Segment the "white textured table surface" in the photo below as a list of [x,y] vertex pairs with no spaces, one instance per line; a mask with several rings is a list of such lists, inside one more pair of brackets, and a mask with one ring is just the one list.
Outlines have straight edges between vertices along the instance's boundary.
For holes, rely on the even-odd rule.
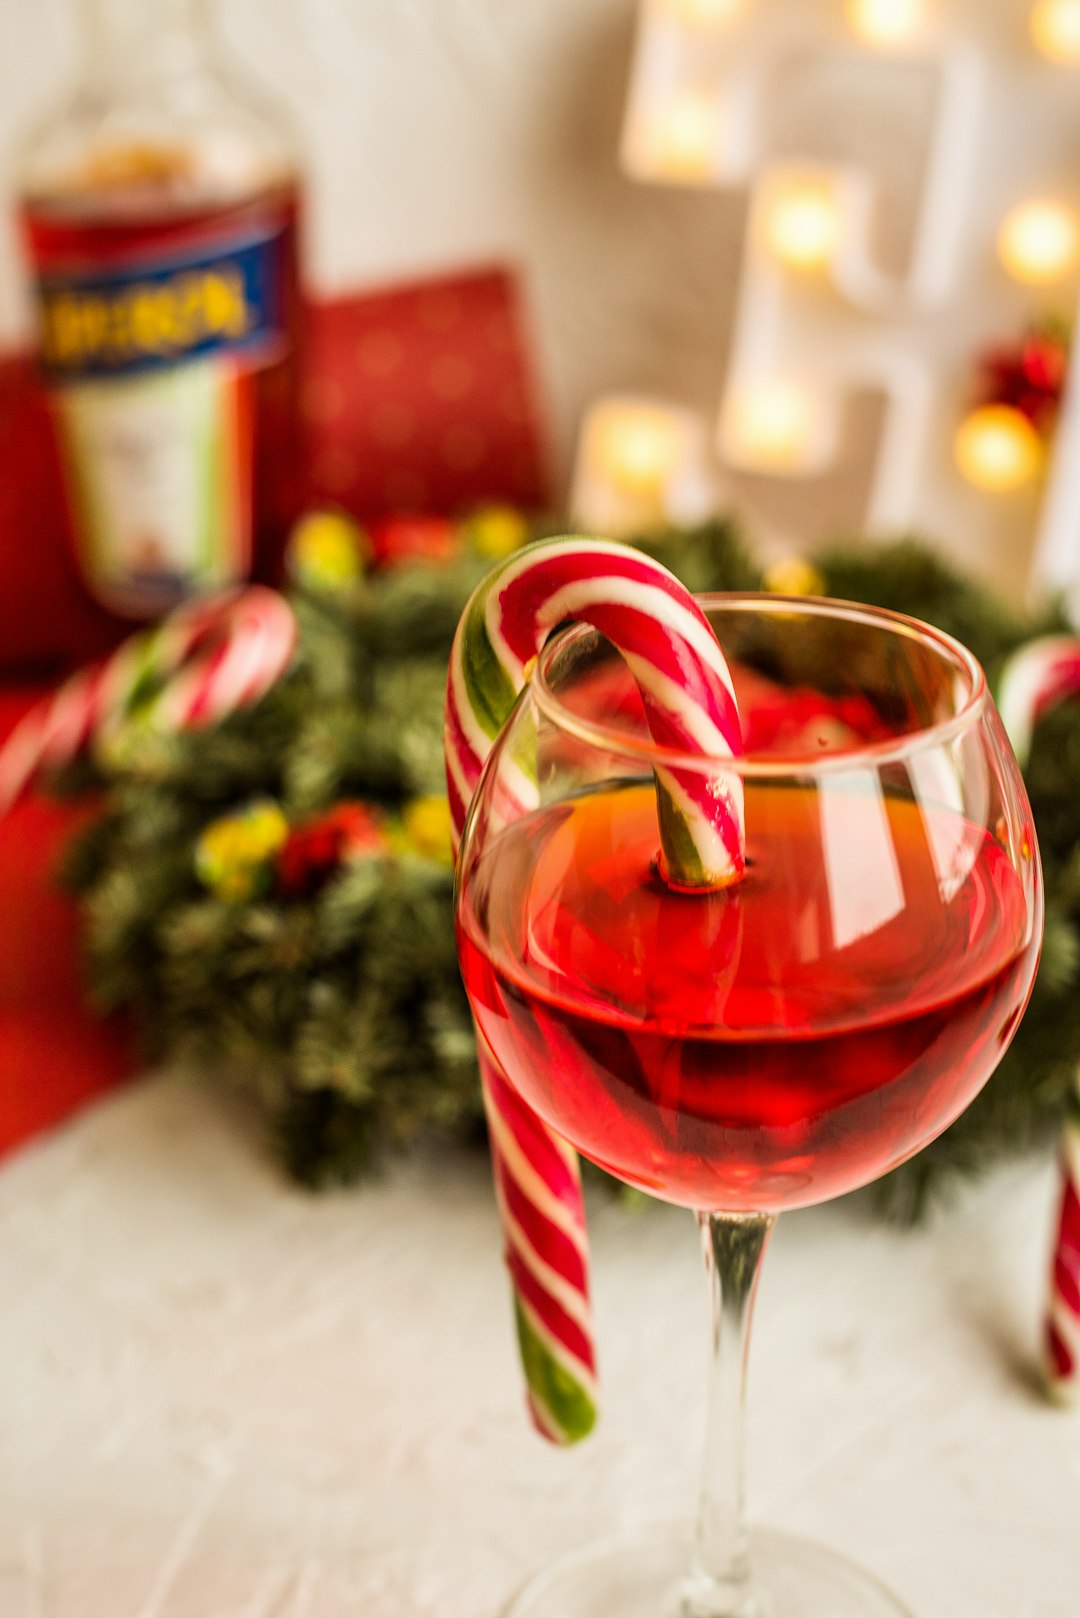
[[[316,1201],[283,1186],[257,1154],[238,1116],[177,1080],[155,1080],[102,1107],[0,1169],[0,1615],[15,1618],[494,1618],[503,1597],[537,1564],[593,1535],[687,1507],[696,1468],[703,1352],[702,1292],[691,1223],[669,1209],[633,1214],[599,1200],[592,1223],[607,1408],[600,1436],[575,1452],[557,1453],[530,1436],[522,1413],[493,1206],[482,1162],[465,1156],[405,1163],[362,1191]],[[1026,1166],[999,1175],[932,1230],[912,1236],[870,1226],[842,1208],[791,1218],[779,1228],[762,1285],[751,1389],[751,1487],[754,1516],[834,1543],[872,1566],[926,1618],[1075,1618],[1080,1611],[1080,1418],[1045,1408],[1029,1389],[1052,1194],[1050,1171]]]

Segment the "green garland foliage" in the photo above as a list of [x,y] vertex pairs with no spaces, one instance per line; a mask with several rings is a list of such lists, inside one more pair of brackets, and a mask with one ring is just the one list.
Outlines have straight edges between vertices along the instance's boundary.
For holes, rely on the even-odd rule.
[[[100,1007],[133,1011],[151,1056],[184,1061],[241,1083],[260,1100],[291,1173],[311,1186],[347,1182],[383,1152],[430,1130],[479,1140],[482,1122],[471,1026],[454,953],[451,874],[446,864],[406,845],[392,858],[351,863],[309,899],[230,901],[208,892],[195,876],[194,847],[207,825],[254,798],[275,798],[292,822],[350,798],[373,802],[393,816],[417,795],[442,791],[441,721],[446,659],[460,611],[486,565],[471,557],[439,567],[414,565],[354,583],[331,595],[295,594],[302,648],[290,675],[257,707],[209,731],[146,745],[110,777],[106,810],[70,854],[68,876],[83,904],[92,988]],[[1052,711],[1039,726],[1028,774],[1051,896],[1044,961],[1030,1013],[1005,1061],[981,1098],[939,1142],[883,1184],[880,1200],[894,1216],[915,1217],[933,1194],[1002,1153],[1042,1138],[1061,1115],[1080,1041],[1080,704]],[[953,572],[926,546],[905,542],[884,548],[844,544],[817,560],[827,593],[893,607],[928,620],[965,641],[993,675],[1004,657],[1029,638],[1063,626],[1055,612],[1024,618]],[[731,526],[717,521],[691,533],[654,535],[640,542],[697,590],[758,588],[762,577]]]

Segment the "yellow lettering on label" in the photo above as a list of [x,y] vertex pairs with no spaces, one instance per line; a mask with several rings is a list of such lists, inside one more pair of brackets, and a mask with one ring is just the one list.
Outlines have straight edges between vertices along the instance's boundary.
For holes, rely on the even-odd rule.
[[105,296],[93,295],[83,299],[81,307],[82,340],[85,359],[93,359],[101,355],[108,356],[118,343],[123,341],[123,332],[117,332],[115,306]]
[[175,282],[158,288],[155,298],[157,340],[161,350],[165,352],[181,351],[189,344],[190,336],[183,319],[180,300]]
[[43,343],[46,359],[53,365],[76,365],[81,357],[80,325],[77,300],[70,295],[64,294],[47,301],[44,308],[44,322]]
[[207,272],[204,284],[204,295],[208,335],[220,335],[233,338],[241,337],[248,330],[249,320],[242,277],[236,269],[226,266],[215,272]]
[[129,301],[129,323],[133,347],[138,351],[149,352],[159,352],[162,346],[159,334],[159,300],[156,290],[144,287],[133,289]]
[[200,340],[203,330],[200,276],[186,275],[175,283],[176,296],[175,307],[178,343],[184,348],[192,347]]
[[110,292],[83,292],[71,289],[45,294],[42,307],[42,348],[47,363],[54,368],[77,370],[93,363],[119,367],[143,356],[178,356],[210,340],[236,340],[250,333],[256,318],[246,299],[243,276],[235,265],[224,263],[207,270],[181,271],[163,283],[143,282],[127,285]]

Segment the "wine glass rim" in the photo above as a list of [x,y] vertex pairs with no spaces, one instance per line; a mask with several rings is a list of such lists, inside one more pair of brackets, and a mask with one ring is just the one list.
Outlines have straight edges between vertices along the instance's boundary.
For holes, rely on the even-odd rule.
[[902,637],[922,641],[949,659],[969,680],[969,689],[955,713],[895,737],[822,751],[784,754],[749,753],[720,758],[701,753],[685,753],[581,716],[563,703],[548,680],[547,669],[555,654],[573,640],[598,633],[588,624],[574,622],[556,631],[535,660],[528,681],[539,708],[562,729],[590,745],[666,766],[700,770],[706,764],[719,764],[744,776],[771,777],[842,771],[899,761],[924,748],[946,744],[981,718],[988,698],[987,676],[978,660],[959,640],[917,618],[889,609],[835,598],[746,591],[704,593],[694,598],[706,615],[712,610],[804,615],[876,625]]

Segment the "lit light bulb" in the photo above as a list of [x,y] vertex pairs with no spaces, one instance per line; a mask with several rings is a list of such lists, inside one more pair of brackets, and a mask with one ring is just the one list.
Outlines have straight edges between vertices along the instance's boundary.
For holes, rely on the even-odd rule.
[[765,223],[766,240],[771,250],[781,262],[797,270],[817,270],[827,267],[834,258],[842,237],[843,213],[835,187],[826,180],[797,179],[778,186],[767,208]]
[[1060,202],[1040,199],[1021,204],[1008,214],[999,233],[998,250],[1006,270],[1015,278],[1027,284],[1044,284],[1059,280],[1073,269],[1080,255],[1080,223],[1072,210]]
[[847,0],[846,11],[849,24],[855,33],[867,44],[886,48],[906,44],[919,33],[925,18],[924,0]]
[[815,440],[819,409],[812,394],[800,383],[783,379],[773,379],[742,386],[733,396],[725,413],[725,443],[731,458],[749,468],[761,471],[794,471],[806,465]]
[[665,0],[665,8],[679,20],[688,26],[705,29],[718,28],[727,25],[740,8],[742,0]]
[[1038,0],[1031,15],[1031,32],[1037,49],[1051,61],[1067,64],[1080,62],[1080,0]]
[[1021,488],[1037,476],[1043,460],[1043,444],[1031,423],[1021,412],[1010,406],[992,405],[977,408],[962,423],[956,436],[955,451],[957,463],[964,477],[978,488],[995,493],[1007,493]]
[[700,91],[688,91],[674,99],[659,114],[653,136],[654,161],[663,178],[691,182],[708,179],[715,167],[720,129],[720,110],[716,96]]
[[675,423],[661,410],[636,406],[612,409],[601,422],[598,434],[597,462],[612,484],[623,492],[640,497],[660,495],[674,474],[680,453],[679,436]]

